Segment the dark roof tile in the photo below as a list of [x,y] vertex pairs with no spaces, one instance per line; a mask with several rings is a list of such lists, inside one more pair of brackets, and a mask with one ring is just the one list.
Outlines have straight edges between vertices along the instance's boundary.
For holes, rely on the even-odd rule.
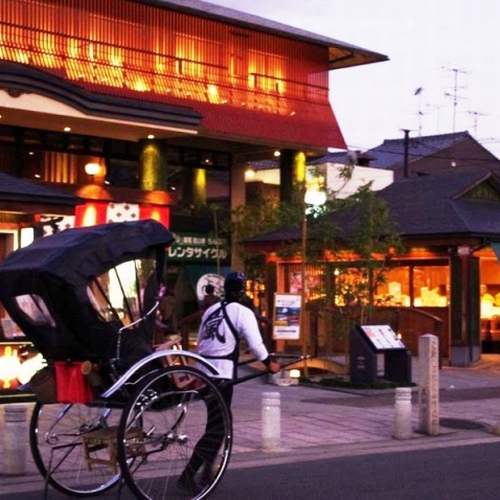
[[[402,236],[408,237],[461,235],[500,236],[500,201],[468,198],[467,192],[486,181],[500,195],[500,179],[493,173],[480,168],[461,168],[442,171],[428,176],[404,178],[375,193],[387,202],[390,216],[395,224],[396,231]],[[300,228],[289,228],[274,231],[254,237],[248,241],[252,243],[268,243],[286,240],[297,241],[301,238]],[[355,216],[352,212],[332,215],[334,221],[340,224],[344,230],[348,231]]]
[[[408,160],[410,165],[424,158],[437,155],[441,152],[448,150],[464,141],[474,141],[478,147],[482,147],[467,131],[454,133],[444,134],[428,136],[410,137],[408,141]],[[404,149],[405,138],[384,140],[381,145],[366,151],[373,159],[370,163],[371,167],[395,170],[402,167],[404,162]],[[492,162],[496,159],[492,154],[488,152]],[[458,159],[465,160],[469,159],[463,157]]]

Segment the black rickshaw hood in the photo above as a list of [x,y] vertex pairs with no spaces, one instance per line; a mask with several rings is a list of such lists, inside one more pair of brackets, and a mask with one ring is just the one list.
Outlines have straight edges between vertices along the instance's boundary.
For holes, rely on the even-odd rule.
[[35,273],[53,275],[74,286],[84,283],[108,269],[131,258],[138,257],[153,246],[169,246],[174,240],[173,234],[162,224],[153,220],[142,220],[129,222],[111,223],[82,228],[67,229],[53,235],[35,240],[31,245],[11,253],[0,266],[0,288],[14,286],[14,281],[19,282],[24,277],[29,281],[30,274]]
[[[27,247],[12,252],[0,266],[0,300],[9,314],[44,357],[51,359],[82,359],[113,356],[115,347],[117,326],[102,321],[90,303],[86,290],[90,281],[123,262],[135,259],[152,257],[158,260],[165,253],[165,249],[174,241],[174,236],[165,226],[154,220],[112,223],[83,228],[68,229],[37,240]],[[15,300],[17,296],[34,294],[41,296],[55,319],[55,324],[38,324],[28,319]]]

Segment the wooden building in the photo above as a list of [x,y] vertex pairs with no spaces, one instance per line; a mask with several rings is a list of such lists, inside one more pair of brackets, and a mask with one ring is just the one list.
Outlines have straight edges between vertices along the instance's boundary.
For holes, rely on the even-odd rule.
[[[32,181],[15,196],[5,190],[7,177],[0,180],[0,263],[11,250],[27,243],[25,232],[99,223],[150,217],[161,221],[175,231],[183,245],[174,257],[182,267],[199,265],[185,256],[204,256],[202,266],[216,265],[211,241],[199,253],[190,243],[208,240],[208,225],[201,234],[193,234],[201,225],[196,219],[195,208],[206,205],[208,184],[212,178],[226,183],[232,208],[245,203],[244,168],[249,159],[271,158],[276,150],[281,151],[282,195],[289,197],[294,181],[302,175],[307,156],[325,153],[330,147],[345,148],[345,142],[329,101],[329,71],[388,60],[386,56],[332,39],[198,0],[1,0],[0,5],[0,173],[15,179]],[[180,213],[172,217],[173,207]]]
[[[486,168],[471,167],[445,170],[424,176],[401,178],[382,190],[376,192],[387,204],[391,218],[406,250],[392,259],[392,267],[386,275],[386,283],[378,287],[375,296],[379,317],[389,309],[397,309],[402,316],[406,310],[417,310],[423,313],[406,322],[401,329],[404,339],[416,355],[419,334],[436,333],[427,329],[433,321],[440,324],[439,332],[442,357],[455,366],[466,366],[478,360],[482,352],[497,352],[500,347],[500,267],[497,260],[500,255],[500,178]],[[266,255],[269,292],[267,300],[271,302],[273,292],[289,293],[294,291],[293,276],[301,271],[301,256],[280,258],[277,251],[289,242],[299,242],[303,236],[300,228],[286,228],[255,237],[245,243],[247,251],[261,251]],[[321,279],[326,281],[334,279],[335,262],[325,256],[324,263],[331,262],[321,274]],[[349,213],[339,219],[336,214],[332,218],[349,230]],[[317,268],[306,266],[306,282],[308,277],[318,273]],[[480,284],[487,285],[489,297],[480,294]],[[328,341],[320,334],[319,343]],[[420,321],[423,315],[432,321]]]
[[[206,204],[206,186],[211,176],[225,171],[233,207],[244,203],[244,163],[250,158],[268,158],[277,150],[282,150],[283,193],[285,197],[307,156],[324,152],[330,147],[346,147],[329,100],[328,71],[387,60],[387,56],[244,13],[196,0],[5,0],[0,3],[0,170],[4,173],[71,191],[86,200],[78,221],[88,224],[109,220],[107,204],[137,203],[139,212],[170,222],[170,210],[180,199],[187,207]],[[29,221],[20,213],[19,229]]]

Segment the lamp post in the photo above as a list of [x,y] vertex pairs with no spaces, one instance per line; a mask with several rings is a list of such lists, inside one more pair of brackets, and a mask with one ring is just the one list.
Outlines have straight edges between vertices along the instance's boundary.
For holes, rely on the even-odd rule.
[[301,339],[302,355],[305,356],[308,354],[306,332],[306,318],[307,282],[306,278],[307,248],[307,238],[308,226],[307,221],[308,211],[308,206],[313,205],[311,206],[317,207],[323,205],[326,201],[326,192],[320,189],[307,190],[304,185],[303,207],[302,214],[301,237],[301,253],[302,259],[301,271],[302,275],[301,298],[301,308],[302,310],[300,327],[301,331]]
[[[301,287],[301,324],[300,322],[302,355],[307,356],[306,320],[306,271],[307,249],[307,207],[304,194],[303,198],[304,202],[302,213],[301,242],[301,254],[302,258],[301,271],[302,280]],[[306,370],[308,365],[304,365]]]

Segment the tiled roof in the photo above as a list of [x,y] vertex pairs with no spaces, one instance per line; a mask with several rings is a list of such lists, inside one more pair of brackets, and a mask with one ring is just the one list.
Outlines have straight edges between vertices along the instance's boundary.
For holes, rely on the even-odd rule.
[[[410,164],[420,159],[435,155],[442,151],[448,150],[462,142],[468,140],[475,141],[466,130],[465,132],[426,136],[414,137],[410,137],[408,141],[408,159]],[[386,140],[380,145],[367,151],[367,152],[373,159],[370,163],[371,167],[395,170],[403,166],[404,160],[404,138],[394,139]],[[493,160],[495,158],[491,155]]]
[[281,147],[296,149],[309,148],[326,150],[330,147],[341,148],[346,147],[340,128],[330,105],[296,100],[293,103],[293,113],[276,113],[263,111],[259,112],[248,107],[230,105],[224,106],[216,104],[200,102],[193,102],[192,106],[204,116],[200,128],[206,135],[224,138],[229,136],[249,142],[261,142],[265,144],[272,142]]
[[26,180],[11,176],[4,173],[0,173],[0,200],[5,201],[18,201],[46,203],[73,206],[81,203],[80,199],[70,194],[55,189],[49,188],[35,181]]
[[[500,179],[493,173],[480,168],[451,169],[426,176],[403,178],[375,193],[387,201],[390,215],[395,224],[396,231],[403,237],[414,237],[431,236],[440,237],[460,235],[500,238],[500,201],[475,199],[464,196],[469,190],[483,183],[488,183],[498,194],[500,199]],[[277,243],[285,240],[298,241],[301,237],[300,229],[279,229],[247,240],[255,244]],[[355,219],[353,212],[335,215],[335,221],[347,232]]]
[[[397,181],[377,193],[387,202],[391,216],[396,220],[399,234],[408,236],[413,235],[441,235],[452,234],[489,233],[494,232],[500,235],[500,202],[476,199],[460,198],[464,193],[481,183],[490,182],[500,194],[500,183],[497,177],[492,174],[481,169],[463,169],[452,169],[427,176],[405,178]],[[492,213],[497,222],[491,225]],[[488,214],[488,220],[484,219]]]
[[339,163],[346,164],[348,160],[348,152],[334,152],[308,161],[308,165],[320,165],[326,163]]

